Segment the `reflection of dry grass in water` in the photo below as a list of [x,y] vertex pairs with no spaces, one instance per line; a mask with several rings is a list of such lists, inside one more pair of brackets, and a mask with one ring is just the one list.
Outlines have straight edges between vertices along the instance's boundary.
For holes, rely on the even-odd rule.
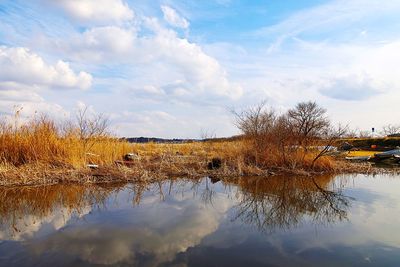
[[[237,187],[240,193],[234,195],[239,201],[235,210],[235,219],[241,219],[247,224],[253,225],[264,231],[271,231],[277,228],[285,229],[299,225],[307,217],[311,218],[314,223],[323,224],[328,224],[343,220],[347,218],[348,199],[340,193],[341,187],[332,183],[334,176],[330,175],[311,177],[295,177],[281,176],[234,178],[221,180],[224,185]],[[139,205],[146,190],[151,190],[152,194],[159,194],[161,201],[166,195],[178,193],[183,184],[190,183],[193,191],[200,194],[201,200],[208,204],[213,202],[214,195],[209,180],[178,179],[180,180],[165,180],[154,183],[142,184],[135,183],[127,184],[93,185],[60,185],[27,187],[6,187],[0,188],[0,224],[10,227],[11,231],[20,232],[19,226],[32,223],[32,217],[39,221],[43,218],[50,217],[60,211],[66,212],[68,214],[84,215],[95,207],[106,208],[106,199],[123,189],[131,191],[132,205]],[[204,180],[205,184],[204,192],[199,192],[199,186]],[[67,216],[67,220],[72,217]]]
[[23,187],[6,187],[0,188],[0,224],[7,224],[12,227],[15,231],[19,232],[18,225],[22,220],[23,225],[30,222],[23,222],[24,218],[35,218],[39,220],[59,211],[65,210],[70,214],[74,213],[78,215],[84,212],[84,209],[93,205],[103,205],[106,198],[113,192],[117,191],[120,187],[114,185],[113,187],[89,185],[85,186],[79,185],[53,185],[51,186]]
[[[31,186],[5,187],[0,187],[0,237],[1,235],[1,230],[6,230],[16,234],[21,231],[20,227],[26,228],[34,224],[39,224],[47,219],[52,218],[61,213],[65,222],[72,218],[74,215],[79,216],[84,215],[96,208],[101,209],[107,209],[107,198],[113,200],[116,195],[122,190],[129,192],[133,206],[140,204],[145,191],[150,190],[154,194],[159,195],[161,201],[168,194],[172,193],[171,191],[174,186],[179,189],[181,184],[190,183],[194,185],[200,183],[200,180],[186,179],[181,179],[177,180],[165,180],[154,183],[134,183],[90,184],[84,185],[80,184]],[[162,191],[166,183],[168,183],[169,191]]]

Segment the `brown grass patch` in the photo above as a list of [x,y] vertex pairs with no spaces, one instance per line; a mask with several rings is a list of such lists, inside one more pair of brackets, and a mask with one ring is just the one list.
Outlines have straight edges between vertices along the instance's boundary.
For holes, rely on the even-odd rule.
[[[343,171],[347,168],[354,169],[353,165],[340,162],[329,156],[324,156],[315,161],[318,151],[305,151],[298,148],[293,149],[285,147],[284,149],[272,142],[267,145],[260,151],[251,139],[240,139],[233,141],[209,142],[197,142],[177,144],[159,144],[155,143],[137,144],[132,144],[105,134],[93,134],[88,137],[83,136],[77,128],[68,124],[60,125],[45,117],[33,119],[20,126],[3,122],[0,126],[0,185],[28,185],[70,183],[106,183],[118,181],[123,182],[147,182],[174,177],[198,178],[204,176],[216,176],[225,177],[255,175],[269,175],[279,172],[290,172],[300,174]],[[125,166],[122,160],[125,153],[136,153],[137,158]],[[209,169],[208,164],[214,157],[221,161],[221,166],[216,169]],[[87,164],[98,164],[98,168],[90,169]]]

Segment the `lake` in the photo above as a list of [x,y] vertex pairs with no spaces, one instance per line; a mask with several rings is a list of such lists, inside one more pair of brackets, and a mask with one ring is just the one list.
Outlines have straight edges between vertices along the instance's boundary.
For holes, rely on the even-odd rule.
[[193,181],[182,179],[161,182],[149,185],[125,184],[96,186],[60,185],[36,187],[0,188],[0,266],[234,266],[400,266],[400,177],[387,175],[341,175],[337,176],[303,177],[282,177],[278,176],[232,179],[225,181],[208,178]]

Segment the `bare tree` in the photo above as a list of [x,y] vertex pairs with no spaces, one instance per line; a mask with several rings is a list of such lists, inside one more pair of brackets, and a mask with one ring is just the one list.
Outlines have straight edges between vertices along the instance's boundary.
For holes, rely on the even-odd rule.
[[298,145],[302,146],[306,148],[310,139],[313,139],[321,136],[324,132],[329,127],[330,123],[326,115],[326,109],[319,106],[314,102],[308,101],[310,102],[302,102],[297,104],[295,108],[289,110],[287,114],[289,123],[294,133],[298,140]]
[[272,127],[276,118],[276,114],[274,110],[266,108],[266,103],[264,101],[259,104],[253,107],[247,109],[240,112],[232,111],[236,118],[235,124],[245,135],[250,136],[259,136],[263,135],[269,131]]
[[366,130],[360,130],[358,134],[359,138],[370,138],[371,136],[371,132]]
[[352,129],[348,128],[346,132],[342,137],[345,138],[356,138],[360,135],[357,134],[359,133],[359,129],[357,127],[356,129]]
[[200,130],[200,139],[205,140],[209,139],[213,139],[216,138],[217,134],[216,136],[215,130],[211,130],[202,128]]
[[333,145],[336,141],[344,136],[345,136],[348,131],[348,126],[343,126],[339,124],[336,128],[331,127],[327,128],[325,135],[323,138],[325,145],[315,157],[312,162],[311,168],[312,167],[314,167],[315,162],[320,158],[326,155],[330,152]]
[[275,121],[274,126],[272,130],[271,139],[272,143],[276,145],[278,148],[278,150],[282,159],[284,163],[287,163],[287,152],[293,149],[293,135],[287,114],[282,114],[277,117]]
[[78,110],[76,117],[78,134],[81,141],[83,142],[84,146],[85,153],[87,153],[90,148],[94,145],[96,139],[100,139],[108,136],[107,130],[109,126],[109,119],[103,114],[89,115],[87,106],[85,108]]
[[384,126],[383,127],[382,134],[385,135],[400,134],[400,125],[395,125],[389,124]]
[[239,112],[232,110],[232,112],[235,116],[235,125],[241,130],[245,137],[252,141],[255,151],[254,150],[256,165],[258,161],[258,157],[260,153],[265,153],[266,149],[271,143],[271,133],[273,132],[277,118],[276,112],[272,109],[266,108],[266,103],[264,101],[259,104],[255,106]]
[[316,145],[323,148],[317,154],[311,165],[312,168],[317,160],[328,153],[331,147],[335,141],[346,133],[348,127],[339,127],[334,130],[326,116],[326,110],[318,105],[314,102],[303,102],[298,104],[292,109],[285,113],[281,114],[276,113],[273,109],[267,109],[264,102],[241,112],[234,112],[236,119],[236,126],[241,130],[243,134],[251,143],[251,149],[246,152],[249,157],[254,160],[257,166],[261,163],[265,166],[288,166],[293,169],[300,164],[305,165],[309,149]]

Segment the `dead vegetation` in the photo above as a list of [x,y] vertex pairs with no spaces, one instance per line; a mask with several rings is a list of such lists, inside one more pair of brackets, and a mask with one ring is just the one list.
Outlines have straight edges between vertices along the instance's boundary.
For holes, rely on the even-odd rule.
[[78,168],[83,167],[90,163],[106,165],[111,164],[125,153],[129,152],[130,148],[129,144],[121,141],[106,132],[107,125],[107,121],[101,117],[92,117],[84,114],[79,116],[76,122],[70,122],[56,123],[55,121],[44,115],[34,117],[26,122],[21,122],[17,113],[13,122],[2,120],[0,124],[0,159],[2,163],[18,167],[23,165],[36,164],[44,164],[50,167],[68,167]]
[[234,112],[236,119],[236,125],[242,132],[248,143],[246,154],[246,158],[249,164],[253,163],[261,168],[284,168],[288,170],[319,171],[334,171],[336,167],[335,162],[332,158],[328,156],[332,144],[346,132],[346,127],[333,127],[326,115],[326,110],[320,107],[314,102],[303,102],[298,104],[293,108],[282,114],[266,106],[264,102],[256,106],[240,112]]
[[333,128],[326,116],[326,111],[313,102],[300,103],[294,108],[281,114],[272,109],[266,107],[264,103],[252,108],[239,112],[235,112],[237,126],[242,132],[242,137],[233,141],[205,142],[197,142],[174,144],[160,144],[154,143],[132,144],[112,136],[107,130],[108,122],[107,118],[101,115],[90,115],[87,110],[79,111],[75,120],[58,123],[46,116],[37,116],[23,123],[19,122],[18,111],[13,122],[3,120],[0,124],[0,185],[26,185],[72,183],[141,182],[145,183],[167,178],[176,177],[196,178],[206,176],[220,177],[245,176],[266,176],[281,173],[290,173],[300,175],[307,175],[328,172],[369,172],[371,166],[346,163],[337,160],[330,155],[331,145],[347,131],[342,127]]

